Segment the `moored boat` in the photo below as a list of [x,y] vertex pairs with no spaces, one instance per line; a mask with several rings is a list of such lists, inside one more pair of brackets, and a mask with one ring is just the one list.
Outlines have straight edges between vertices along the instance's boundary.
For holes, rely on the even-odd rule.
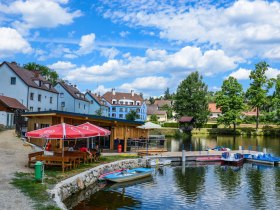
[[130,181],[146,177],[152,175],[153,169],[147,168],[134,168],[136,169],[125,170],[121,172],[118,172],[106,175],[105,177],[104,175],[104,179],[107,180],[114,182],[119,182],[117,183]]
[[222,154],[221,160],[222,162],[223,163],[237,165],[242,164],[244,160],[243,155],[239,153],[233,153],[225,152],[223,153]]
[[105,173],[99,176],[98,180],[101,181],[106,179],[104,177],[110,174],[111,174],[124,171],[128,169],[120,169],[118,170],[117,170],[110,172]]
[[276,165],[274,164],[278,165],[280,162],[280,158],[276,157],[274,157],[270,154],[264,154],[260,153],[262,154],[250,155],[252,154],[246,154],[245,157],[246,161],[257,163],[271,165]]

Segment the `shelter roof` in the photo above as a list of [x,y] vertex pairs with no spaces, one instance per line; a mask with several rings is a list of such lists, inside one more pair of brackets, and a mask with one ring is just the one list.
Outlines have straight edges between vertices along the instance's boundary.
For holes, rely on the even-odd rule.
[[194,120],[194,118],[189,116],[183,116],[178,120],[180,123],[193,122]]
[[5,96],[0,96],[0,102],[6,106],[6,107],[14,109],[27,110],[27,108],[17,100],[17,99]]

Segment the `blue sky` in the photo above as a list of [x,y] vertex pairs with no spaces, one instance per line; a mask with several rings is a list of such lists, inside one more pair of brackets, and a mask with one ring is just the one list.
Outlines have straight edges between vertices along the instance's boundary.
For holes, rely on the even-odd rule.
[[118,91],[127,91],[134,90],[142,93],[146,96],[160,96],[168,86],[174,92],[178,85],[189,73],[197,70],[204,78],[209,90],[218,90],[224,79],[230,75],[236,77],[246,90],[248,86],[250,69],[254,69],[254,64],[260,61],[266,61],[271,65],[267,73],[268,78],[276,77],[279,73],[280,45],[280,5],[279,1],[245,0],[234,1],[194,0],[182,1],[142,0],[133,1],[121,0],[98,0],[92,1],[56,0],[0,0],[0,61],[15,61],[21,64],[36,62],[50,67],[58,72],[61,77],[78,86],[81,91],[90,90],[103,93],[114,88]]

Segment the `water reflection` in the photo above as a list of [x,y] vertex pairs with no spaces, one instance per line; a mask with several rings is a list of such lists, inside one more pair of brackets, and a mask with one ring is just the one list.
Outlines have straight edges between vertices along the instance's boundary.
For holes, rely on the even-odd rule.
[[176,183],[179,189],[183,192],[184,192],[189,202],[195,202],[198,197],[200,193],[204,188],[204,182],[205,174],[206,170],[205,167],[196,167],[190,166],[192,167],[187,167],[184,173],[185,174],[182,174],[182,170],[180,167],[174,168],[175,183]]
[[195,150],[205,150],[208,148],[213,148],[217,146],[222,146],[237,150],[239,149],[239,146],[243,146],[245,150],[249,148],[249,147],[253,150],[257,150],[261,151],[265,148],[267,148],[267,152],[276,155],[280,155],[280,143],[279,139],[274,137],[248,136],[235,136],[237,137],[229,136],[189,136],[184,139],[180,139],[168,138],[167,147],[169,151],[182,151],[182,147],[183,143],[186,151]]

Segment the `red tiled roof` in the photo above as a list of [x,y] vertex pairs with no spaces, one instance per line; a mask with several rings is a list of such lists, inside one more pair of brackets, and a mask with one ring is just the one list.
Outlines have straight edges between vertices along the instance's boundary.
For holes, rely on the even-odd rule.
[[158,110],[158,109],[157,105],[153,105],[155,104],[151,105],[147,105],[147,115],[154,115],[152,114],[161,115],[166,115],[167,112],[165,111]]
[[87,92],[90,96],[96,100],[98,104],[102,106],[106,106],[107,105],[102,103],[103,101],[102,102],[102,97],[99,95],[89,92]]
[[27,108],[17,100],[17,99],[5,96],[0,96],[0,102],[6,106],[6,107],[16,109],[27,110]]
[[[44,77],[39,74],[38,76],[34,71],[27,70],[18,66],[17,64],[7,62],[3,62],[0,66],[1,66],[4,64],[6,64],[16,75],[22,79],[24,83],[29,86],[35,88],[44,90],[49,91],[54,93],[58,93],[52,85],[51,86],[49,89],[45,84],[50,84]],[[35,80],[38,80],[42,82],[42,86],[38,86],[35,82]]]
[[58,82],[58,84],[59,84],[74,98],[88,102],[90,102],[84,97],[86,96],[82,93],[75,87],[65,83],[66,82]]
[[[135,93],[134,92],[134,96],[133,97],[131,93],[127,93],[115,92],[115,94],[114,96],[112,92],[106,92],[103,96],[104,99],[111,104],[112,104],[112,100],[114,99],[118,101],[122,99],[124,99],[133,100],[134,102],[139,101],[142,103],[143,103],[143,98],[139,95]],[[119,106],[122,104],[115,104]],[[128,106],[124,104],[123,104],[123,106]],[[137,105],[132,105],[135,106]]]
[[212,113],[222,113],[221,109],[216,107],[216,103],[209,103],[208,106],[209,111]]
[[158,106],[159,107],[163,107],[161,106],[168,105],[170,108],[172,105],[172,101],[170,100],[155,100],[154,104]]
[[186,116],[182,116],[184,117],[181,117],[178,121],[182,123],[186,122],[190,122],[193,121],[194,118],[192,117]]

